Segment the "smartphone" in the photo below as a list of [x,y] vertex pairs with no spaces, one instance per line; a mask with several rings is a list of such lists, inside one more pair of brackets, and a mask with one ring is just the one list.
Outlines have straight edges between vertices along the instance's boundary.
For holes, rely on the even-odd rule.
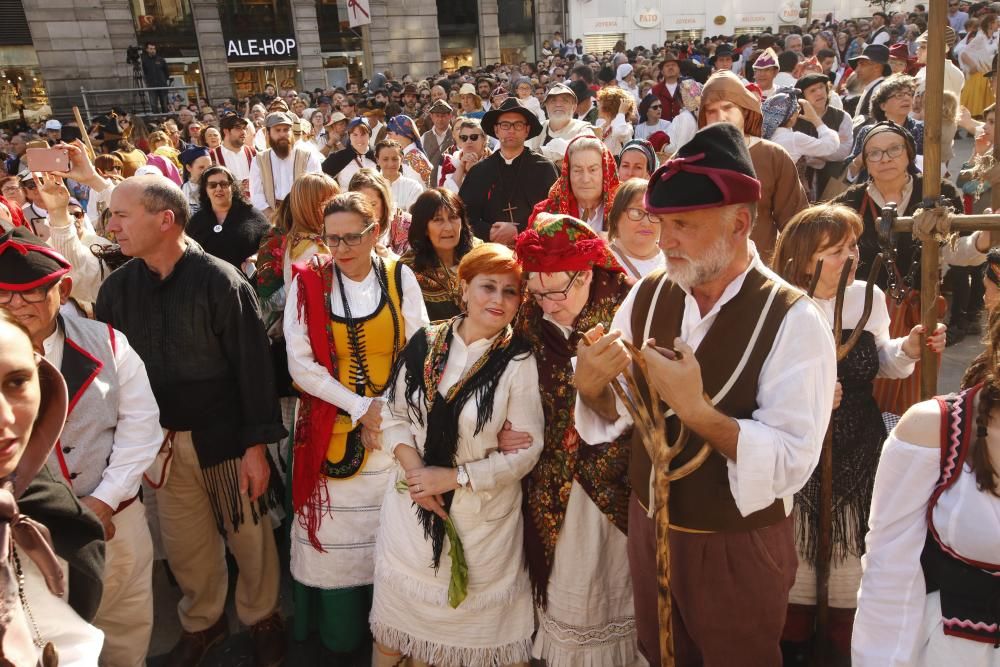
[[70,165],[68,151],[64,149],[48,148],[27,148],[25,156],[27,161],[28,169],[33,172],[69,171]]

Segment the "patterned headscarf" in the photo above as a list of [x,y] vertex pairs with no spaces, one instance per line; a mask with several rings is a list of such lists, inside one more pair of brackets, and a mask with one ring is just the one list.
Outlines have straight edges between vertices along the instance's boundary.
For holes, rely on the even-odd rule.
[[763,118],[763,138],[771,139],[777,128],[784,126],[793,115],[798,106],[797,98],[793,91],[783,90],[774,94],[763,102],[762,106]]
[[534,225],[520,234],[516,239],[515,252],[518,262],[526,272],[550,273],[584,271],[598,267],[614,272],[624,272],[622,268],[609,249],[605,241],[584,222],[570,215],[542,215],[538,216]]
[[404,114],[400,114],[390,118],[387,123],[387,131],[404,136],[411,140],[422,153],[423,148],[413,120],[408,116]]
[[[593,135],[587,134],[582,134],[570,141],[567,147],[560,176],[551,187],[548,194],[548,198],[536,205],[529,221],[529,226],[533,225],[534,217],[543,212],[566,215],[574,218],[579,215],[579,205],[572,191],[570,183],[570,156],[573,151],[572,146],[576,142],[586,138],[594,139]],[[619,185],[617,173],[617,164],[615,158],[603,142],[599,142],[602,159],[602,201],[606,225],[614,197]]]

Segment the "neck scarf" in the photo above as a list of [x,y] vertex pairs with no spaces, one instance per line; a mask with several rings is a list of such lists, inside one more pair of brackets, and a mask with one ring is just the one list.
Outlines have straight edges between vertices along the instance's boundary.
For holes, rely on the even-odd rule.
[[[427,327],[413,336],[396,363],[389,386],[388,401],[394,400],[397,376],[401,372],[405,374],[407,404],[411,416],[432,435],[425,441],[423,459],[427,466],[454,467],[458,441],[459,416],[466,402],[474,396],[478,407],[475,435],[479,434],[493,416],[495,392],[504,371],[511,360],[530,351],[525,340],[515,335],[510,325],[499,333],[489,348],[443,396],[437,391],[446,366],[455,329],[465,316],[461,315],[442,323]],[[434,568],[439,567],[445,534],[444,520],[432,512],[419,507],[418,514],[426,538],[432,540]],[[455,491],[444,493],[444,510],[450,510]]]

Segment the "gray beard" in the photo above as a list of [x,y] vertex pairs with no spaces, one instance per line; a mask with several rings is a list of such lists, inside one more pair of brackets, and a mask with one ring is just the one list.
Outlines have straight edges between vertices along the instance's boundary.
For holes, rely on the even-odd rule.
[[683,288],[689,290],[717,278],[733,260],[735,249],[724,236],[720,236],[700,259],[694,259],[674,250],[673,259],[681,258],[688,260],[682,264],[672,261],[670,251],[665,251],[666,259],[666,271],[669,278]]

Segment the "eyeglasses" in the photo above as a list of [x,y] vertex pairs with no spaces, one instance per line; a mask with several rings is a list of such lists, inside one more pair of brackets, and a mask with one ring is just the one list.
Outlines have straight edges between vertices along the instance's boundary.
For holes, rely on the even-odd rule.
[[346,235],[327,234],[322,237],[329,248],[338,248],[341,242],[348,246],[358,246],[362,241],[365,235],[374,228],[375,224],[374,221],[359,233],[345,234]]
[[28,290],[20,291],[0,290],[0,305],[8,305],[12,303],[14,295],[19,295],[22,300],[26,303],[34,304],[43,302],[46,298],[51,288],[60,281],[56,280],[48,284]]
[[206,183],[206,189],[210,190],[215,189],[228,189],[233,185],[227,181],[216,181],[214,182],[210,181]]
[[866,159],[868,162],[880,162],[886,159],[894,159],[903,154],[905,147],[903,144],[897,144],[886,149],[874,149],[864,154]]
[[80,220],[84,218],[85,214],[85,212],[81,210],[75,210],[68,213],[78,220]]
[[642,221],[645,218],[649,220],[652,224],[660,224],[662,220],[659,215],[649,214],[645,209],[634,207],[630,207],[626,209],[626,215],[631,221],[638,222]]
[[467,141],[478,141],[482,135],[478,133],[472,134],[460,134],[459,137],[460,141],[464,142]]
[[8,186],[3,188],[0,192],[6,197],[16,196],[18,193],[20,188],[15,185],[13,186]]
[[550,301],[557,302],[565,301],[568,297],[568,293],[576,284],[576,280],[580,272],[571,273],[570,279],[566,287],[562,290],[543,292],[534,292],[528,291],[529,296],[539,303],[546,299]]
[[496,127],[502,130],[507,131],[512,130],[519,131],[523,130],[527,127],[527,123],[522,121],[508,122],[510,121],[503,121],[496,124]]
[[912,100],[915,95],[914,91],[901,90],[894,93],[887,99],[904,100]]
[[656,104],[658,105],[652,105],[648,108],[651,110],[660,110],[662,109],[662,105]]

